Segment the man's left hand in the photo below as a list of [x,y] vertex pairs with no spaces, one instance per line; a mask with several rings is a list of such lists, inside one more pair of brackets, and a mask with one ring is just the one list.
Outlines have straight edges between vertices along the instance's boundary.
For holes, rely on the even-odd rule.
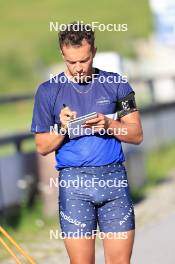
[[97,118],[94,118],[89,120],[85,122],[86,123],[81,126],[85,128],[90,128],[95,129],[93,130],[97,132],[103,129],[107,130],[109,128],[112,121],[113,120],[100,113],[99,112]]

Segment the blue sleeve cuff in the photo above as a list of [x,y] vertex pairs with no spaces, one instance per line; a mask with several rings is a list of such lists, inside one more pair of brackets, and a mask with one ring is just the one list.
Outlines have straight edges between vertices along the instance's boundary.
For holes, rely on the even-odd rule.
[[39,133],[50,132],[50,126],[49,128],[47,127],[43,127],[36,125],[37,126],[32,126],[31,128],[31,132],[34,133]]

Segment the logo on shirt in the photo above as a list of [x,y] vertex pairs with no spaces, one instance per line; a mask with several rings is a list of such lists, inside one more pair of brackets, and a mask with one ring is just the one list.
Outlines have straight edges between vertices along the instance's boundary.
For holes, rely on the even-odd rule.
[[100,98],[96,99],[96,104],[99,105],[103,105],[110,104],[110,102],[109,98],[106,98],[102,96]]

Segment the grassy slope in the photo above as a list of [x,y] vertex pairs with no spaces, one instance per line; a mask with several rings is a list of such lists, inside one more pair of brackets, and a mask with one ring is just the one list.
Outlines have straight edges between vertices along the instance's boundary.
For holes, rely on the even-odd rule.
[[44,0],[36,1],[32,0],[27,2],[22,0],[16,1],[8,0],[1,3],[0,15],[1,19],[1,34],[3,37],[0,43],[0,76],[0,95],[3,94],[29,91],[34,89],[42,79],[41,74],[43,67],[50,64],[55,63],[60,60],[57,45],[57,32],[49,32],[49,21],[57,21],[60,23],[67,23],[76,20],[82,20],[85,22],[97,21],[101,23],[128,23],[128,32],[96,32],[97,45],[99,50],[109,50],[118,51],[123,54],[128,55],[133,54],[132,45],[132,41],[138,37],[145,37],[150,33],[151,27],[151,23],[150,14],[148,6],[148,1],[144,0],[135,0],[132,4],[129,0],[93,1],[83,2],[79,0],[75,1],[63,1],[51,0],[53,1]]
[[[59,1],[55,0],[25,1],[20,0],[18,1],[7,0],[2,2],[0,11],[1,23],[0,27],[2,36],[0,44],[0,95],[19,93],[23,93],[35,90],[38,85],[43,79],[43,69],[48,65],[58,62],[60,58],[57,41],[57,32],[49,32],[49,21],[58,21],[59,24],[66,23],[76,20],[87,22],[97,21],[104,24],[111,23],[128,23],[128,32],[104,32],[96,31],[96,42],[99,50],[107,50],[118,51],[123,54],[128,55],[133,54],[132,44],[134,39],[138,37],[147,37],[151,29],[151,23],[150,14],[148,6],[148,1],[144,0],[136,0],[132,3],[128,0],[112,0],[107,2],[98,0],[94,1],[83,2],[79,0],[75,1]],[[0,134],[4,134],[18,131],[29,130],[30,126],[32,110],[32,101],[18,104],[4,105],[0,106]]]

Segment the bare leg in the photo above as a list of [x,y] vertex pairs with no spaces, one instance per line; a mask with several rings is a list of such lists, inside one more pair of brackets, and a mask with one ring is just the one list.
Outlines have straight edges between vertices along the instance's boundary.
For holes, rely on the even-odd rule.
[[64,240],[65,246],[69,256],[70,260],[70,264],[95,264],[95,238],[65,238]]
[[[115,236],[113,239],[113,236],[110,236],[110,238],[105,237],[103,241],[105,258],[105,264],[130,264],[130,260],[132,252],[133,244],[134,242],[135,230],[131,230],[126,232],[120,233],[120,239],[115,238]],[[116,234],[116,237],[118,236],[119,238],[119,233],[112,233],[114,234],[112,235]],[[125,239],[121,239],[121,237],[125,237]]]

